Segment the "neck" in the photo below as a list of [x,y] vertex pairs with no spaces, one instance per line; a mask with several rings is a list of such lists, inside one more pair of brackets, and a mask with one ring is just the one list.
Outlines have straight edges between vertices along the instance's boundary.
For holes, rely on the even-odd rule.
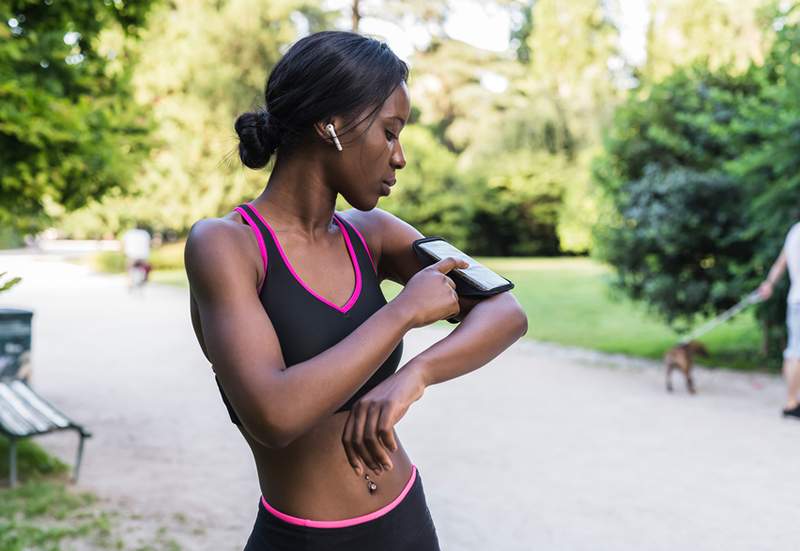
[[269,218],[274,221],[273,227],[277,230],[300,233],[304,235],[311,241],[328,235],[333,224],[333,216],[337,194],[325,180],[323,166],[318,158],[303,156],[278,156],[266,186],[253,203],[262,213],[269,214]]

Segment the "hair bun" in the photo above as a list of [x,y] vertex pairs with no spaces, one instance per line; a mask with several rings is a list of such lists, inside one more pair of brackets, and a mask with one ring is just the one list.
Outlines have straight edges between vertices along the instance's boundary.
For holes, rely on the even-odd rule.
[[280,124],[267,110],[261,109],[255,112],[248,112],[241,115],[237,118],[234,127],[240,139],[239,148],[240,159],[244,165],[254,169],[260,169],[267,165],[271,156],[277,148],[280,142]]

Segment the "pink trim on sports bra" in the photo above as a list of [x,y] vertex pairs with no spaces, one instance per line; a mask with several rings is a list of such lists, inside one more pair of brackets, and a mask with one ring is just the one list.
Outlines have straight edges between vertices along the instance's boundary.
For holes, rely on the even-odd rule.
[[360,231],[356,227],[354,224],[350,223],[350,227],[354,230],[361,240],[368,255],[371,263],[377,276],[377,267],[372,257],[369,247],[368,247],[364,238]]
[[350,297],[343,306],[339,306],[317,293],[306,284],[292,266],[274,231],[256,208],[252,204],[248,203],[256,215],[268,230],[273,240],[286,267],[301,286],[319,300],[342,313],[347,313],[356,302],[360,294],[362,283],[361,274],[358,261],[348,233],[334,212],[334,219],[342,232],[346,244],[355,276],[355,285]]
[[305,519],[289,515],[281,512],[269,505],[263,495],[261,497],[261,502],[267,511],[286,522],[296,525],[318,528],[342,528],[364,523],[380,517],[388,513],[400,504],[409,492],[415,480],[417,472],[416,467],[412,464],[412,471],[410,476],[402,491],[393,501],[381,508],[371,513],[364,515],[341,520],[329,521],[324,521]]
[[234,210],[240,214],[254,232],[257,239],[264,268],[264,273],[261,278],[257,287],[259,293],[260,293],[267,274],[267,267],[268,261],[266,249],[262,234],[252,219],[242,207],[236,207]]

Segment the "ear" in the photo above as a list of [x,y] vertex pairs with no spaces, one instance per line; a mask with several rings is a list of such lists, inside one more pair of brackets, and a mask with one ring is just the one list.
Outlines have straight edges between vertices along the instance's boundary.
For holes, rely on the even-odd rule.
[[333,147],[335,147],[333,140],[326,129],[327,124],[333,124],[335,130],[341,141],[341,134],[344,127],[344,121],[341,117],[333,116],[316,122],[314,125],[315,132],[319,138],[328,143]]

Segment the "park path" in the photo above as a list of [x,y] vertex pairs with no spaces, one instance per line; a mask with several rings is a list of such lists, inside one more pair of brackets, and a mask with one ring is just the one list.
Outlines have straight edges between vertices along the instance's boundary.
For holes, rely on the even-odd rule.
[[[424,479],[428,501],[444,551],[511,550],[771,550],[795,548],[800,537],[800,422],[779,418],[783,387],[778,376],[700,369],[696,375],[699,395],[666,394],[657,363],[549,345],[523,339],[479,371],[427,390],[397,428]],[[0,297],[0,305],[34,309],[34,387],[94,432],[87,442],[79,487],[99,494],[109,508],[126,511],[122,523],[128,542],[162,533],[188,550],[232,551],[241,550],[254,521],[259,491],[249,449],[229,421],[208,366],[190,328],[186,289],[151,285],[142,297],[128,294],[123,278],[95,274],[52,256],[0,253],[0,269],[25,277],[23,283]],[[405,338],[404,362],[447,334],[448,328],[413,329]],[[38,442],[72,464],[76,441],[72,434],[53,434],[38,438]]]

